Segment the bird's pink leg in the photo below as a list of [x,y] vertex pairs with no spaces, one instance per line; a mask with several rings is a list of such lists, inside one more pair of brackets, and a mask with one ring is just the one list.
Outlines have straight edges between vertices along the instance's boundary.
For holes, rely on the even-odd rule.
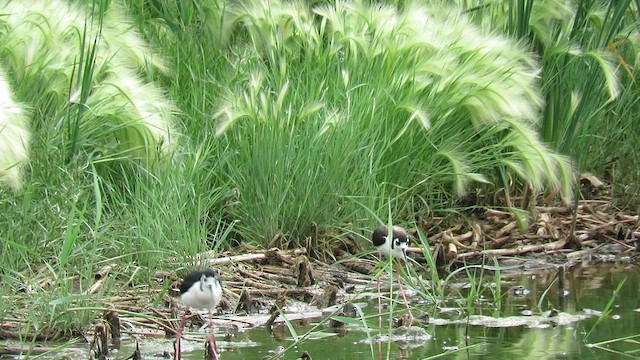
[[176,329],[175,334],[176,340],[175,338],[174,347],[174,360],[180,360],[181,358],[181,339],[186,319],[186,314],[187,313],[183,314],[179,322],[178,328]]
[[378,276],[377,281],[378,303],[378,319],[379,331],[378,352],[378,360],[382,360],[382,342],[381,340],[382,322],[381,309],[382,311],[381,292],[381,281],[380,276]]
[[207,344],[207,351],[209,354],[211,359],[215,360],[219,359],[218,355],[216,351],[216,346],[213,329],[212,312],[213,311],[209,310],[209,323],[210,333]]
[[413,316],[403,288],[400,276],[401,267],[400,269],[400,265],[401,266],[398,262],[397,280],[404,303],[407,308],[410,318],[413,319]]

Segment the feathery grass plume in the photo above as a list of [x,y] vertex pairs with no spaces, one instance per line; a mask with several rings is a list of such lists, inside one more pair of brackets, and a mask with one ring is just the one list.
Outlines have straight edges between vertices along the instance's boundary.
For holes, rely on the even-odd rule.
[[[515,35],[530,46],[540,57],[542,66],[541,83],[545,99],[545,105],[541,130],[543,139],[562,152],[571,155],[579,170],[602,174],[613,186],[614,194],[619,187],[626,196],[619,197],[622,207],[635,206],[629,192],[637,193],[640,188],[640,178],[637,173],[627,169],[634,169],[638,159],[637,150],[631,134],[637,134],[637,114],[640,108],[640,98],[638,94],[637,65],[639,57],[638,37],[638,3],[631,1],[610,1],[606,2],[549,0],[536,2],[531,9],[526,9],[521,2],[509,7],[500,6],[498,1],[477,11],[476,17],[483,17],[489,26],[500,28]],[[512,21],[506,25],[501,22],[505,17],[505,9]],[[485,16],[488,8],[494,16]]]
[[[453,169],[468,168],[470,174],[489,174],[502,156],[495,145],[489,146],[483,141],[473,141],[480,133],[493,134],[495,126],[506,132],[527,132],[530,139],[537,139],[536,130],[542,100],[536,83],[539,69],[528,52],[520,46],[502,37],[482,32],[463,15],[446,7],[425,6],[414,3],[407,4],[402,11],[342,1],[335,8],[325,7],[319,13],[327,18],[327,29],[343,48],[344,52],[358,52],[355,62],[370,65],[359,56],[381,64],[387,76],[378,78],[389,85],[385,91],[400,99],[409,97],[420,111],[420,119],[429,119],[427,137],[437,149],[452,143],[462,143],[466,149],[460,149],[456,153],[486,152],[494,157],[494,161],[485,162],[481,156],[467,157],[468,166],[461,167],[452,162]],[[511,150],[511,159],[518,158],[519,163],[533,162],[555,164],[560,171],[560,175],[537,171],[538,167],[534,167],[521,179],[540,191],[543,182],[555,188],[568,182],[557,181],[557,177],[570,178],[570,169],[566,160],[560,158],[539,141],[517,142],[497,137],[492,140]],[[569,195],[570,188],[562,186],[565,196]],[[353,46],[353,39],[358,39],[357,46]],[[456,185],[458,192],[463,189]]]
[[156,155],[156,151],[168,152],[172,149],[174,140],[166,120],[171,118],[174,108],[167,100],[165,95],[157,86],[143,82],[131,69],[123,68],[117,73],[111,71],[100,83],[93,87],[93,91],[84,102],[89,111],[82,112],[80,132],[85,138],[85,143],[91,143],[92,139],[111,138],[106,144],[117,144],[119,151],[118,156],[129,156],[140,159],[153,159]]
[[7,185],[17,192],[22,186],[22,182],[21,170],[28,160],[28,152],[31,133],[28,124],[27,116],[22,106],[13,99],[11,88],[2,69],[0,69],[0,184]]
[[136,74],[150,67],[166,70],[161,62],[155,58],[119,9],[108,1],[99,1],[93,10],[60,0],[48,1],[35,0],[28,2],[0,1],[0,61],[17,84],[16,97],[33,108],[37,119],[62,119],[59,124],[35,124],[36,128],[44,127],[63,135],[62,126],[73,128],[72,149],[76,151],[83,148],[90,152],[97,151],[107,158],[123,153],[143,159],[153,159],[159,149],[165,151],[171,148],[174,141],[171,121],[175,108],[156,85],[144,82]]
[[[629,64],[634,64],[638,52],[632,43],[638,27],[637,22],[638,4],[632,1],[600,2],[586,1],[547,0],[549,1],[524,2],[496,1],[470,11],[473,17],[481,22],[485,28],[502,29],[520,39],[539,55],[542,64],[541,83],[546,103],[541,124],[543,139],[562,151],[574,156],[578,164],[593,163],[594,150],[612,143],[609,129],[598,130],[597,123],[604,123],[620,116],[620,112],[612,111],[609,104],[619,98],[621,86],[618,69],[623,69],[635,83]],[[598,138],[602,139],[602,145],[594,145]],[[625,96],[638,97],[632,91]]]
[[316,49],[322,40],[318,28],[314,23],[312,14],[309,9],[309,5],[301,1],[293,1],[289,2],[262,0],[251,0],[229,10],[235,16],[229,23],[238,24],[249,39],[249,43],[257,54],[267,57],[273,52],[292,56],[298,54],[306,49]]
[[[238,84],[229,88],[215,116],[219,119],[216,135],[225,137],[231,147],[239,149],[239,165],[230,175],[246,204],[238,218],[249,217],[251,225],[264,224],[270,237],[291,218],[298,219],[296,226],[318,220],[305,217],[309,206],[316,213],[327,204],[314,204],[310,196],[298,198],[293,194],[319,193],[324,202],[342,203],[344,198],[358,194],[367,209],[384,208],[377,198],[391,199],[401,207],[410,199],[421,198],[431,202],[444,196],[450,199],[466,194],[472,184],[500,183],[504,177],[495,175],[505,164],[513,176],[538,191],[547,187],[561,190],[564,196],[570,197],[571,169],[568,161],[545,146],[536,133],[542,101],[537,84],[539,69],[531,54],[511,40],[479,30],[463,13],[447,8],[409,3],[401,9],[388,5],[372,5],[355,1],[342,1],[318,6],[311,10],[304,6],[255,0],[241,7],[241,24],[251,35],[237,40],[243,61],[235,61]],[[268,204],[269,214],[257,214],[254,203]],[[287,206],[299,209],[295,217],[285,215]],[[256,172],[279,175],[259,181]],[[302,171],[312,173],[314,177],[300,181]],[[315,108],[311,116],[299,117],[308,108]],[[308,40],[302,30],[315,26]],[[271,16],[267,9],[284,9],[275,13],[282,16]],[[357,210],[342,207],[347,214]],[[243,173],[243,166],[252,173]]]

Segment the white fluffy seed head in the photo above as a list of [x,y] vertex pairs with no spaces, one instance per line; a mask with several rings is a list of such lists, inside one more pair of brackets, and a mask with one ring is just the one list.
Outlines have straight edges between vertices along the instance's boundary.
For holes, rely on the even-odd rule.
[[7,185],[17,192],[22,186],[21,170],[28,160],[29,145],[31,137],[31,133],[28,125],[28,121],[22,105],[16,102],[12,96],[11,89],[2,69],[0,69],[0,185]]

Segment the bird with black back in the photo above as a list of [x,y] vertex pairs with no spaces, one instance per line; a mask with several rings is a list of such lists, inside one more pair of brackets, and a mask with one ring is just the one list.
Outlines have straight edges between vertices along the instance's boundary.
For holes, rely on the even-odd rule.
[[[193,309],[208,310],[209,314],[209,324],[210,334],[207,343],[207,350],[210,354],[209,358],[217,360],[218,356],[213,331],[213,325],[212,316],[213,312],[221,301],[223,293],[222,281],[218,272],[210,269],[200,270],[189,272],[183,279],[179,287],[180,295],[180,301],[185,305]],[[174,358],[179,360],[180,356],[180,343],[185,317],[183,317],[176,335],[176,342]]]
[[[391,259],[391,261],[398,261],[397,280],[401,294],[410,316],[412,318],[411,312],[402,284],[400,277],[400,261],[406,262],[407,258],[407,250],[411,242],[411,239],[406,229],[398,226],[393,226],[390,228],[387,226],[380,226],[373,231],[372,238],[372,243],[378,250],[381,255]],[[380,277],[378,277],[377,282],[379,308],[381,308],[380,285]]]

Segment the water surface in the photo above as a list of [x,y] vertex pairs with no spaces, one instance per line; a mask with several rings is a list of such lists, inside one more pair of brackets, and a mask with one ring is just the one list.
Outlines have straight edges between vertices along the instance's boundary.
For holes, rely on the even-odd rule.
[[[504,294],[498,306],[490,300],[471,309],[472,315],[468,317],[467,308],[444,312],[434,310],[430,324],[425,327],[431,339],[423,343],[412,344],[382,343],[382,358],[399,359],[421,359],[457,350],[444,357],[450,359],[619,359],[621,354],[593,347],[598,342],[640,334],[640,292],[639,288],[640,272],[637,266],[625,264],[606,264],[594,265],[582,264],[564,271],[564,290],[560,296],[556,269],[534,272],[504,273],[499,289]],[[282,359],[297,359],[303,351],[308,351],[314,359],[378,359],[378,345],[370,342],[370,336],[362,328],[348,326],[340,332],[324,328],[321,335],[334,335],[306,341],[287,352]],[[245,359],[260,359],[273,353],[269,351],[281,346],[288,347],[293,339],[284,325],[271,334],[261,327],[237,335],[228,343],[221,342],[223,360]],[[501,319],[513,315],[515,320],[526,318],[523,314],[548,320],[541,322],[532,321],[520,326],[499,327],[493,322],[483,322],[481,316],[493,317],[499,326]],[[633,342],[617,341],[604,347],[634,356],[640,356],[640,344]],[[183,355],[184,359],[201,359],[203,355],[195,344],[192,351]],[[296,324],[296,333],[301,336],[316,324],[312,321],[304,325]],[[558,310],[557,323],[549,315],[552,309]],[[610,314],[602,314],[611,300]],[[618,294],[614,296],[615,289],[625,280]],[[476,320],[474,325],[464,320],[470,318]],[[372,302],[368,312],[374,311],[375,306]]]
[[[490,290],[485,289],[484,300],[468,305],[464,299],[468,287],[465,278],[458,279],[446,302],[438,305],[415,305],[414,312],[426,311],[430,317],[429,324],[422,326],[431,338],[421,342],[372,344],[371,339],[378,331],[366,332],[363,327],[348,325],[338,330],[328,328],[323,324],[309,339],[287,351],[281,359],[297,359],[305,350],[315,359],[378,359],[381,347],[381,359],[422,359],[443,354],[449,359],[619,359],[622,353],[632,357],[640,357],[640,337],[627,341],[617,340],[601,348],[593,345],[603,341],[619,339],[640,334],[640,270],[636,265],[610,263],[576,265],[561,273],[565,288],[559,288],[557,268],[547,270],[526,272],[503,272],[499,285],[500,301],[494,302]],[[263,326],[237,333],[225,341],[217,336],[222,360],[257,359],[272,355],[277,346],[289,347],[294,341],[286,325],[279,325],[270,333]],[[143,358],[149,359],[166,357],[173,350],[171,338],[146,337],[138,340]],[[183,359],[203,359],[203,341],[183,341]],[[46,358],[88,358],[87,346],[80,346]],[[126,359],[134,350],[134,342],[129,338],[124,340],[120,349],[112,352],[111,359]],[[369,326],[377,326],[376,299],[370,299],[362,310],[373,317],[368,321]],[[311,330],[321,319],[293,323],[299,337]],[[494,280],[490,271],[483,281],[490,285]],[[603,313],[609,307],[609,313]]]

